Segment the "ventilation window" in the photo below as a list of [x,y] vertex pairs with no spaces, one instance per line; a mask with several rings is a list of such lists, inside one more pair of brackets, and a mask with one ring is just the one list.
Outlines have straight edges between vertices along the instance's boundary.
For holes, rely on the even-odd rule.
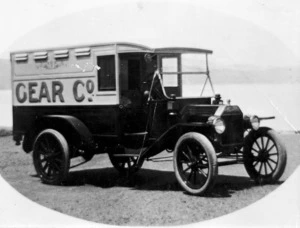
[[16,54],[15,57],[15,61],[20,62],[27,61],[28,59],[28,54]]
[[38,52],[34,53],[34,59],[37,60],[46,60],[48,57],[48,53],[46,52]]
[[69,51],[67,50],[56,50],[58,51],[54,51],[54,57],[55,59],[68,58],[69,54]]
[[77,57],[86,56],[90,56],[90,48],[77,48],[79,49],[75,49],[75,56]]

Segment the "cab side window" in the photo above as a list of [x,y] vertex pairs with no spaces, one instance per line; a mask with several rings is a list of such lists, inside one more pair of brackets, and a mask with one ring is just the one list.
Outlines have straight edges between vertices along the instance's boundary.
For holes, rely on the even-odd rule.
[[107,56],[98,56],[97,59],[97,64],[100,68],[98,71],[98,91],[109,91],[116,90],[115,73],[115,57],[114,55],[111,55]]

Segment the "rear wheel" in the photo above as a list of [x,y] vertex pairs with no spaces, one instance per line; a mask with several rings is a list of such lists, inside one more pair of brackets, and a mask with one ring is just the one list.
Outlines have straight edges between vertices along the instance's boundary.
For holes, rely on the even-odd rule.
[[209,191],[213,187],[215,178],[217,175],[218,171],[216,154],[214,149],[210,141],[203,135],[195,132],[190,132],[192,133],[187,133],[180,137],[175,147],[173,163],[176,177],[179,183],[188,193],[196,195],[201,195]]
[[256,131],[252,131],[247,135],[245,139],[244,156],[244,163],[246,170],[251,178],[255,180],[256,182],[261,184],[266,183],[272,183],[278,180],[282,175],[285,169],[287,157],[286,152],[284,145],[279,138],[275,131],[269,128],[262,127]]
[[137,166],[137,163],[138,157],[116,157],[113,155],[109,155],[110,160],[115,169],[116,169],[122,174],[131,174],[136,172],[141,168]]
[[[140,164],[136,163],[138,162],[138,156],[126,156],[124,152],[125,152],[126,149],[122,147],[120,148],[115,148],[113,153],[111,152],[109,152],[109,157],[111,162],[114,167],[114,168],[118,170],[120,174],[132,174],[138,171],[141,167],[143,163],[143,161],[140,161]],[[119,156],[123,154],[125,156]]]
[[46,129],[39,134],[36,139],[34,143],[33,150],[33,160],[34,166],[38,175],[41,179],[43,183],[50,184],[55,184],[53,185],[60,184],[64,180],[65,180],[68,174],[70,162],[69,157],[69,147],[67,142],[63,135],[57,131],[52,129]]

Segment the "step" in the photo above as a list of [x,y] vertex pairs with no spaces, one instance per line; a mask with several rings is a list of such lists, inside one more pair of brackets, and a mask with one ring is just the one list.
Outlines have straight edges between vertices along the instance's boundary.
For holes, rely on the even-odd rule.
[[124,133],[124,136],[143,136],[148,134],[148,132],[138,132],[134,133]]
[[140,155],[138,154],[112,154],[112,156],[117,157],[137,157]]

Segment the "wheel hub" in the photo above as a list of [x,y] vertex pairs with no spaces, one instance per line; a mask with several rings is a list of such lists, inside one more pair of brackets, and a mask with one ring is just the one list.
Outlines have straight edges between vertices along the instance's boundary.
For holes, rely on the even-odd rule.
[[196,161],[192,163],[191,166],[191,170],[194,171],[198,171],[198,169],[200,162],[198,161]]
[[264,149],[262,149],[259,154],[258,159],[262,162],[266,162],[268,160],[269,156],[268,152]]

